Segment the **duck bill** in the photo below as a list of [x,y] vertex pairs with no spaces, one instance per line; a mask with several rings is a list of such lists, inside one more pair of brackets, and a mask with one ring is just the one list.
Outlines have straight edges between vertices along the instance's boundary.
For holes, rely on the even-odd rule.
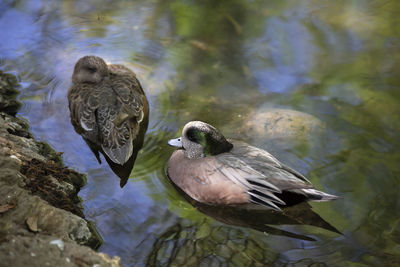
[[168,145],[175,147],[181,148],[183,147],[182,144],[182,140],[181,142],[182,138],[180,137],[178,138],[169,140],[168,143]]

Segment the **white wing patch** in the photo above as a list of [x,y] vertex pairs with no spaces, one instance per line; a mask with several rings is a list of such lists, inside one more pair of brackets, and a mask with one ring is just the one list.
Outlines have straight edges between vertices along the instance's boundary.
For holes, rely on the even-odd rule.
[[80,123],[82,128],[87,131],[91,131],[94,129],[92,128],[91,128],[88,126],[87,125],[81,118]]

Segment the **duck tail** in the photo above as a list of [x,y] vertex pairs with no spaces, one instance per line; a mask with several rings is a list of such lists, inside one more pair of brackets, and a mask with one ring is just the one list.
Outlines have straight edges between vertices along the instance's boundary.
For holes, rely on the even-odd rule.
[[314,189],[302,189],[303,193],[305,193],[307,197],[310,201],[314,201],[319,202],[335,200],[336,199],[341,198],[341,197],[325,193],[321,191]]

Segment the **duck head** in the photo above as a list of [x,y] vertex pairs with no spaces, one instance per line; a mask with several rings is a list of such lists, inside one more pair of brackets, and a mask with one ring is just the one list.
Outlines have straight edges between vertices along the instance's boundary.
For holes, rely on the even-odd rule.
[[108,66],[102,58],[95,56],[85,56],[78,60],[74,68],[74,71],[72,76],[72,80],[74,84],[81,83],[98,83],[109,77],[109,73]]
[[182,136],[176,139],[172,139],[168,141],[168,144],[172,146],[177,147],[184,149],[185,156],[192,159],[215,155],[230,151],[232,149],[233,145],[229,142],[226,139],[216,128],[206,123],[199,121],[191,121],[185,125],[182,131]]

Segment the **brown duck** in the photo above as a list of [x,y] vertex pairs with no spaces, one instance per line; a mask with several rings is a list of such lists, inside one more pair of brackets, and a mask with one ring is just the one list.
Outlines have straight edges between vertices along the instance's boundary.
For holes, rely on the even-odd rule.
[[103,154],[113,171],[121,178],[120,184],[122,188],[126,183],[139,151],[143,145],[144,137],[148,124],[149,106],[144,92],[134,72],[124,66],[116,64],[107,65],[102,58],[95,56],[85,56],[77,61],[72,77],[72,86],[69,90],[68,95],[71,122],[77,133],[81,135],[95,155],[99,163],[101,163],[99,152]]
[[193,199],[202,203],[214,205],[232,205],[255,204],[271,208],[280,211],[282,207],[290,206],[305,201],[330,201],[339,197],[316,190],[308,180],[301,174],[280,162],[276,158],[266,151],[249,145],[241,141],[227,140],[215,127],[200,121],[193,121],[186,124],[182,132],[182,137],[170,140],[168,144],[180,148],[173,153],[168,163],[167,173],[172,182]]

